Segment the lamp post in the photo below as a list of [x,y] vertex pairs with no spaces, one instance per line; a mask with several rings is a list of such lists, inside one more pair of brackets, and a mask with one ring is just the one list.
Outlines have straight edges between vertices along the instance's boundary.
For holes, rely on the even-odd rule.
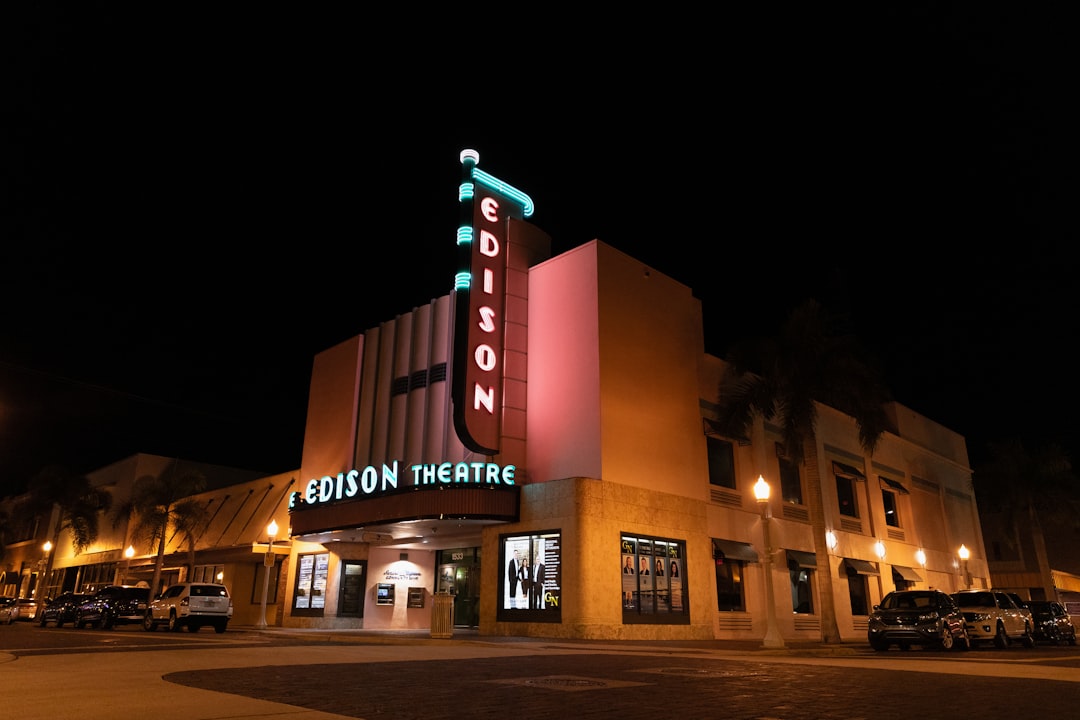
[[38,574],[37,583],[33,592],[34,597],[40,602],[45,599],[44,594],[38,591],[39,588],[44,588],[46,584],[45,574],[48,567],[49,554],[53,546],[51,541],[47,541],[42,545],[43,553],[38,564]]
[[131,559],[135,553],[135,548],[130,544],[124,551],[125,562],[123,578],[121,584],[126,586],[130,568]]
[[273,519],[267,527],[267,531],[269,540],[266,553],[264,557],[264,575],[261,600],[261,610],[260,615],[256,624],[257,628],[263,629],[267,628],[266,615],[270,571],[275,563],[275,559],[273,551],[273,545],[275,537],[278,531],[278,525]]
[[970,582],[968,572],[968,560],[970,556],[970,552],[963,543],[961,544],[958,553],[961,563],[961,567],[963,586],[966,589],[970,587]]
[[754,493],[761,511],[765,555],[764,564],[766,599],[766,608],[767,628],[762,647],[767,648],[784,648],[785,644],[778,627],[776,615],[772,574],[772,560],[773,552],[770,536],[770,519],[769,506],[770,486],[760,474],[758,479],[754,486]]

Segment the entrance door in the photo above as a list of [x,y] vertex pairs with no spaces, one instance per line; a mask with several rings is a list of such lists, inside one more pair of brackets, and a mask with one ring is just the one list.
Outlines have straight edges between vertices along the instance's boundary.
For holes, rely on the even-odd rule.
[[458,627],[477,627],[479,623],[479,566],[463,566],[454,567],[454,624]]

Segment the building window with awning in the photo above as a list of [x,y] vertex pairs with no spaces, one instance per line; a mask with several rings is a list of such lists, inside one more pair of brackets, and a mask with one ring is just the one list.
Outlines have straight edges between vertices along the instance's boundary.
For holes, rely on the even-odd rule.
[[899,482],[883,476],[879,476],[886,523],[888,526],[902,528],[900,512],[899,494],[909,494],[909,491]]
[[712,436],[706,436],[707,443],[709,478],[711,485],[734,489],[736,488],[734,450],[732,443],[720,438]]
[[843,562],[848,580],[849,599],[852,615],[869,615],[869,596],[867,575],[879,576],[879,572],[874,564],[864,560],[845,558]]
[[833,461],[833,471],[836,483],[839,511],[841,515],[855,518],[859,517],[856,487],[856,481],[865,481],[865,475],[855,467],[839,462]]
[[720,539],[712,539],[718,607],[718,611],[745,611],[744,569],[747,562],[758,562],[758,555],[750,544]]
[[814,614],[813,582],[816,565],[816,557],[815,553],[792,550],[786,550],[791,585],[792,611],[797,614]]

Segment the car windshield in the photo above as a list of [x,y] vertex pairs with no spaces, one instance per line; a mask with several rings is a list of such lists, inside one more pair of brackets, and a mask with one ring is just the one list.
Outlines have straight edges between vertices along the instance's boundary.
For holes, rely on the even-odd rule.
[[898,594],[894,593],[884,597],[880,608],[889,610],[900,609],[913,609],[933,607],[935,604],[933,595],[924,593],[919,594],[913,593]]
[[977,592],[975,593],[959,593],[954,596],[957,602],[960,607],[994,607],[996,604],[992,593],[988,592]]

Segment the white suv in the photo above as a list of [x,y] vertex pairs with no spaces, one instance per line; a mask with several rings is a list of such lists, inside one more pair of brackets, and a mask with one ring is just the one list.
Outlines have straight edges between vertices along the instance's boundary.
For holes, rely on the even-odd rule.
[[189,632],[196,632],[204,625],[212,625],[217,633],[224,633],[233,613],[233,604],[227,589],[224,585],[213,583],[179,583],[171,586],[151,602],[144,617],[143,626],[146,631],[154,631],[159,624],[164,624],[170,631],[176,631],[185,626]]
[[1020,640],[1025,647],[1035,647],[1033,629],[1021,611],[1005,593],[992,590],[976,590],[962,590],[952,594],[964,615],[967,632],[972,646],[980,642],[992,642],[997,648],[1007,648],[1012,640]]

